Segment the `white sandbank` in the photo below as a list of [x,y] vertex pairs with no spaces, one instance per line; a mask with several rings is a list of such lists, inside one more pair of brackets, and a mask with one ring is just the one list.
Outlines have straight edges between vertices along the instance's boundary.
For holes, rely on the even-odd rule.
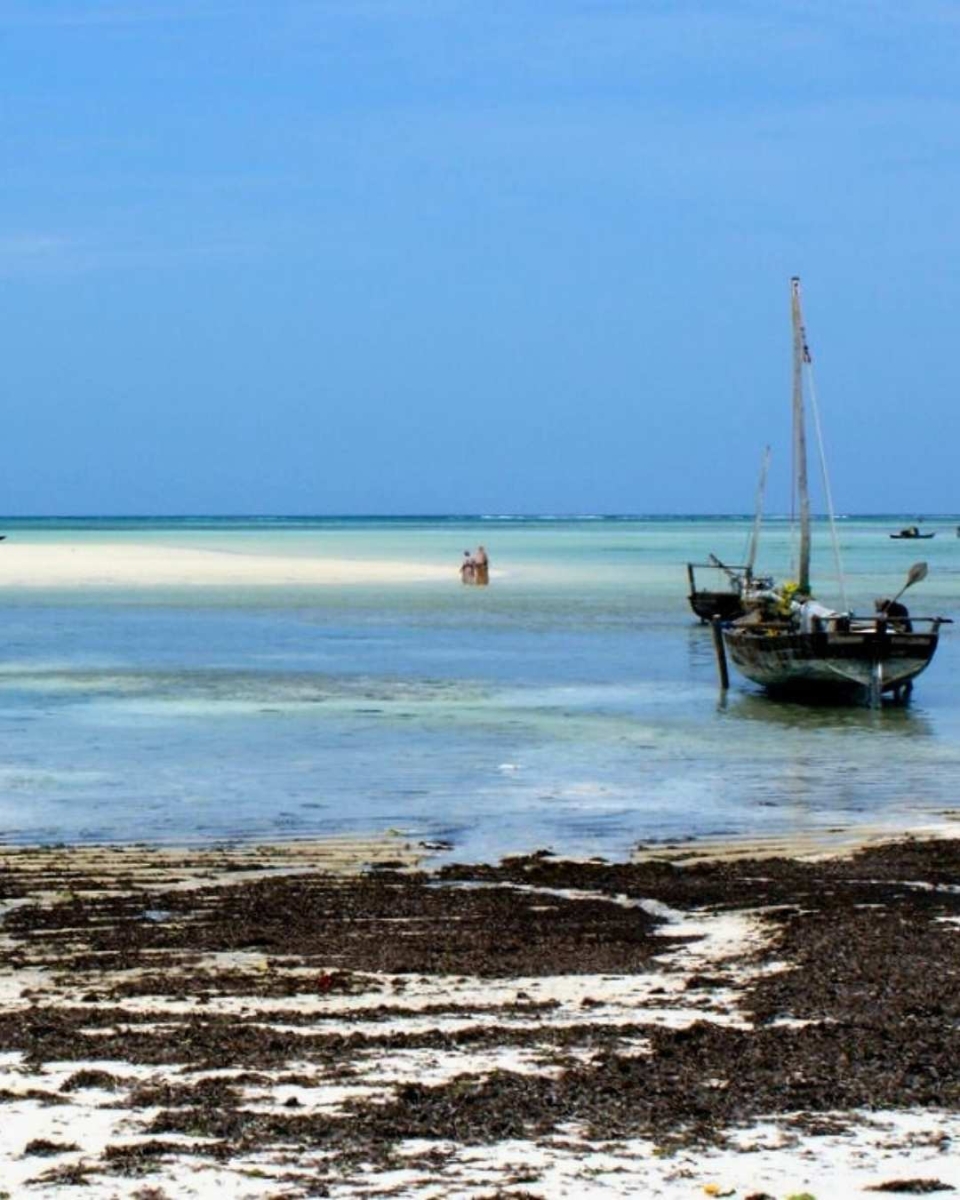
[[691,838],[642,843],[630,853],[630,862],[669,862],[675,865],[691,866],[698,863],[779,858],[808,862],[852,856],[861,851],[903,839],[951,839],[958,836],[957,817],[945,812],[940,820],[905,826],[894,821],[883,824],[870,823],[833,826],[802,831],[794,829],[760,836],[741,834],[703,838]]
[[141,543],[77,542],[37,543],[4,542],[0,547],[0,587],[23,589],[64,588],[111,588],[216,586],[321,586],[358,584],[443,582],[459,586],[458,561],[448,565],[424,560],[352,559],[322,555],[289,555]]

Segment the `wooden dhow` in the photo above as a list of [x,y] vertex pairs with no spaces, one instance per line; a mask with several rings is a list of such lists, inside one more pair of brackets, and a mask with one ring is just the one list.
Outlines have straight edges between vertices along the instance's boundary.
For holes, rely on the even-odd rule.
[[[948,618],[910,616],[899,600],[904,591],[927,575],[926,563],[915,563],[899,593],[891,600],[878,601],[876,614],[863,617],[830,609],[812,599],[810,583],[811,531],[805,416],[805,379],[812,362],[804,328],[799,277],[791,280],[791,305],[793,336],[793,448],[796,502],[799,519],[799,564],[796,582],[754,596],[745,615],[722,626],[722,640],[717,639],[719,655],[725,651],[740,673],[772,694],[821,701],[865,700],[878,705],[884,693],[899,698],[909,695],[913,680],[928,666],[937,648],[940,628]],[[726,677],[726,662],[721,662],[721,680]]]

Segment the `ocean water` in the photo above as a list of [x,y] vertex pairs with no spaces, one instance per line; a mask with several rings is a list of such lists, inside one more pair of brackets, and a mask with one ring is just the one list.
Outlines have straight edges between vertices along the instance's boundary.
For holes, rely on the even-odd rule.
[[[146,543],[249,553],[396,559],[450,566],[450,581],[376,586],[15,590],[0,583],[4,651],[0,664],[0,839],[9,842],[269,840],[396,829],[416,838],[449,841],[454,857],[482,859],[537,848],[621,857],[636,843],[672,838],[817,832],[859,826],[901,828],[937,821],[960,805],[960,633],[946,625],[937,656],[904,708],[812,708],[774,702],[740,678],[720,697],[710,631],[697,623],[687,607],[685,562],[715,553],[730,563],[742,561],[752,523],[747,519],[332,519],[5,520],[7,542]],[[843,519],[839,524],[850,604],[869,612],[874,596],[895,592],[913,560],[927,559],[931,575],[907,596],[914,614],[960,616],[960,540],[954,515],[924,522],[938,536],[922,543],[890,540],[889,533],[915,517]],[[782,578],[789,573],[791,538],[787,522],[765,524],[758,565]],[[456,574],[462,550],[486,544],[495,576],[489,589],[462,588]],[[815,530],[814,583],[821,599],[839,600],[826,526]]]

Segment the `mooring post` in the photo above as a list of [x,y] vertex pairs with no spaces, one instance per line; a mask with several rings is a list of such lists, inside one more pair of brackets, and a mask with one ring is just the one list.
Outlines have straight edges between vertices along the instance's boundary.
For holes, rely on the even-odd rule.
[[880,709],[882,702],[883,682],[883,665],[882,660],[878,659],[873,664],[868,692],[868,699],[869,707],[876,709]]
[[884,679],[883,662],[885,655],[888,630],[888,624],[884,616],[878,616],[875,621],[875,628],[877,637],[876,654],[872,667],[870,681],[868,689],[868,701],[871,708],[877,709],[881,708]]
[[716,614],[711,621],[716,658],[721,687],[723,691],[729,690],[729,677],[722,631],[722,621]]

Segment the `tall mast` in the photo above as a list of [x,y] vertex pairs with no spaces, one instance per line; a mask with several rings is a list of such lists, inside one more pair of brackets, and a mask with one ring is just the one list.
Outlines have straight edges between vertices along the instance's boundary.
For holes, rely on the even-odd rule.
[[791,282],[791,305],[793,336],[793,448],[796,493],[800,522],[800,538],[798,580],[798,589],[801,594],[810,595],[810,558],[811,538],[803,388],[803,364],[810,361],[803,322],[799,277],[792,277]]

